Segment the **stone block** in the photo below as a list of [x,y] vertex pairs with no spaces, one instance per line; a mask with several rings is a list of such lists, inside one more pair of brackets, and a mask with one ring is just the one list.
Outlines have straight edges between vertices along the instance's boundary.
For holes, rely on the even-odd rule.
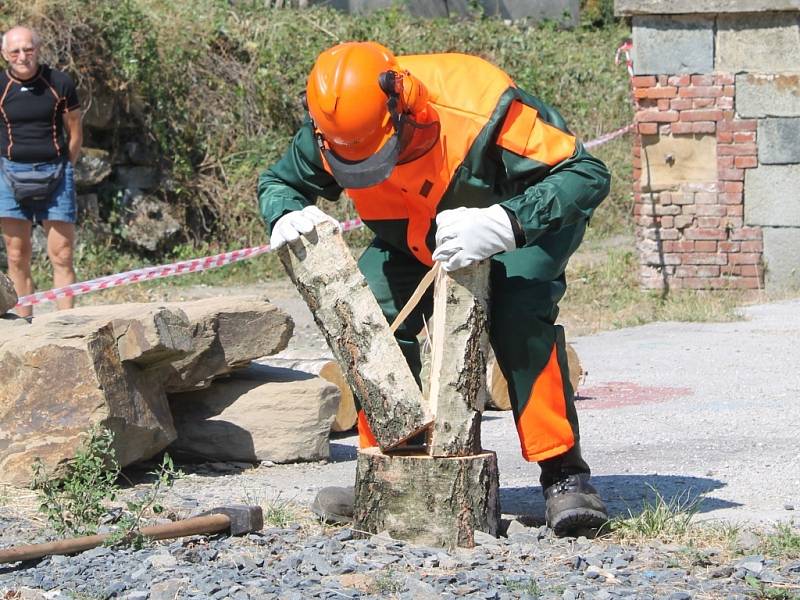
[[87,189],[96,186],[105,180],[111,174],[111,162],[109,152],[105,150],[96,148],[83,148],[81,155],[75,167],[74,174],[76,187],[81,190]]
[[743,71],[768,72],[797,71],[800,66],[800,12],[770,12],[761,14],[719,15],[717,19],[716,70],[735,73]]
[[754,225],[776,227],[800,227],[800,165],[763,165],[755,169],[747,170],[745,177],[745,224]]
[[760,120],[758,124],[758,156],[760,164],[779,164],[800,163],[800,117],[795,118],[772,118]]
[[691,182],[698,183],[713,182],[717,180],[717,146],[714,134],[698,135],[642,136],[642,190],[656,190],[673,189],[682,184]]
[[764,243],[764,251],[763,255],[766,266],[765,283],[767,291],[785,289],[800,289],[800,228],[794,227],[783,227],[779,228],[765,227],[763,231]]
[[744,118],[777,117],[800,117],[800,74],[738,74],[736,78],[736,111],[738,116]]
[[531,19],[535,21],[550,20],[572,26],[579,24],[580,8],[580,0],[542,0],[535,2],[528,0],[480,0],[486,15],[515,20],[520,19]]
[[12,282],[4,273],[0,272],[0,315],[4,314],[15,306],[18,300],[18,296]]
[[275,369],[261,365],[253,365],[244,371],[234,374],[232,379],[215,381],[209,389],[170,395],[170,401],[178,437],[170,448],[174,451],[202,457],[209,460],[254,462],[268,460],[279,463],[322,460],[329,458],[329,433],[337,410],[340,394],[336,386],[320,378],[301,374],[296,378],[286,378],[285,373],[298,373],[287,369]]
[[615,14],[621,16],[629,16],[647,14],[695,14],[702,13],[709,14],[778,11],[800,10],[800,0],[615,0],[614,5]]
[[636,74],[712,73],[714,66],[714,19],[710,17],[687,15],[679,16],[642,16],[633,18],[633,63]]

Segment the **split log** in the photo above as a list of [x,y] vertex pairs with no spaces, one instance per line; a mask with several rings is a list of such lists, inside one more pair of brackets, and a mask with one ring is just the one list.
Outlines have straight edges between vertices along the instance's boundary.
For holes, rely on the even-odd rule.
[[18,296],[12,282],[4,273],[0,272],[0,315],[3,315],[15,306],[18,300]]
[[480,430],[481,414],[486,401],[486,358],[488,350],[488,333],[487,329],[489,290],[489,261],[485,261],[447,274],[441,270],[434,284],[434,306],[430,339],[432,345],[430,373],[430,384],[428,396],[434,416],[434,425],[430,432],[427,451],[433,456],[469,456],[481,452]]
[[344,432],[353,429],[357,422],[357,413],[353,393],[339,364],[335,361],[328,358],[293,358],[272,357],[254,361],[259,364],[294,370],[320,377],[337,386],[340,391],[341,397],[336,415],[331,427],[332,432]]
[[385,450],[396,446],[429,426],[432,420],[430,411],[375,299],[344,241],[337,226],[331,223],[317,224],[314,232],[282,247],[277,253],[287,272],[307,304],[366,414],[368,422],[381,448]]
[[371,533],[387,531],[394,538],[421,545],[450,548],[474,546],[474,535],[477,530],[497,536],[500,515],[499,498],[499,480],[496,455],[492,452],[463,457],[433,458],[426,454],[382,453],[375,447],[359,450],[355,494],[354,530]]
[[[508,383],[498,365],[496,358],[493,353],[490,353],[487,368],[487,384],[489,391],[489,407],[499,410],[511,410],[511,403],[508,391]],[[573,391],[577,392],[578,387],[585,375],[578,355],[574,348],[571,344],[567,343],[566,348],[568,363],[569,378]]]

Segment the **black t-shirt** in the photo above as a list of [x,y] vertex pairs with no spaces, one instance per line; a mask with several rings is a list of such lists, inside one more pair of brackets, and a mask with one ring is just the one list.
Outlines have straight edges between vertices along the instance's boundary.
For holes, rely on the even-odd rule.
[[27,163],[51,161],[68,155],[62,117],[63,113],[79,108],[79,102],[76,87],[72,80],[66,73],[52,69],[46,65],[41,65],[36,75],[25,81],[17,79],[7,70],[0,74],[0,115],[4,126],[0,126],[0,154],[13,161]]

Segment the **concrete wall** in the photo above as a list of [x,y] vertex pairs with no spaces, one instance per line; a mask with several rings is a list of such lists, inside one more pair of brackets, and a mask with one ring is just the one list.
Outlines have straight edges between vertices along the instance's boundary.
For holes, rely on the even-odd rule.
[[[763,280],[768,289],[800,287],[800,60],[800,0],[616,0],[615,12],[632,18],[638,135],[634,152],[636,209],[643,284],[648,287],[759,287]],[[709,155],[708,135],[715,136],[716,156]],[[694,150],[676,140],[691,134]],[[716,165],[716,174],[709,173],[707,166]],[[670,165],[663,164],[664,155],[669,155]]]
[[[478,4],[487,15],[511,20],[528,19],[539,21],[546,19],[573,26],[579,24],[579,8],[580,0],[478,0]],[[363,13],[399,5],[404,7],[413,15],[425,18],[463,16],[471,14],[471,2],[467,0],[312,0],[312,4],[324,3],[349,13]]]

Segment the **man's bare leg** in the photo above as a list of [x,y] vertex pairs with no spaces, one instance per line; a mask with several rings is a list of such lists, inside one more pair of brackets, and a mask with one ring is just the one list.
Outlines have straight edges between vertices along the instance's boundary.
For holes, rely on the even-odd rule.
[[[66,222],[45,220],[43,224],[47,239],[47,247],[48,255],[53,266],[54,288],[60,288],[76,282],[73,259],[75,236],[75,224]],[[74,297],[67,297],[56,300],[58,309],[67,309],[74,307]]]

